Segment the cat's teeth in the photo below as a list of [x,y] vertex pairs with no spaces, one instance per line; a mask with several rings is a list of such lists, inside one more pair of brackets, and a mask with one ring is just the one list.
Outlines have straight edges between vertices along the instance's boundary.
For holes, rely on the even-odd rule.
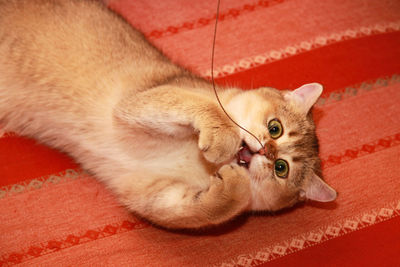
[[242,164],[246,164],[247,163],[243,160],[238,161]]

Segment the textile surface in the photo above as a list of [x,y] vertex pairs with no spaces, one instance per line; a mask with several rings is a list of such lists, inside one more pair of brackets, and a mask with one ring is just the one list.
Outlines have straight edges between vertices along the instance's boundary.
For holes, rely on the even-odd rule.
[[[87,174],[68,156],[38,143],[33,140],[5,132],[0,139],[0,266],[18,265],[25,266],[266,266],[399,266],[400,234],[400,2],[396,0],[375,1],[371,0],[327,0],[323,1],[301,0],[222,0],[215,51],[215,74],[218,83],[248,89],[264,86],[270,86],[281,89],[294,89],[305,83],[318,82],[324,85],[324,92],[313,111],[319,139],[324,179],[340,193],[335,203],[324,204],[308,203],[283,212],[254,216],[242,216],[224,226],[205,232],[169,232],[152,226],[138,219],[121,207],[111,192],[95,179]],[[217,1],[151,0],[142,1],[112,0],[106,4],[146,34],[151,42],[176,62],[207,78],[210,74],[211,52]]]

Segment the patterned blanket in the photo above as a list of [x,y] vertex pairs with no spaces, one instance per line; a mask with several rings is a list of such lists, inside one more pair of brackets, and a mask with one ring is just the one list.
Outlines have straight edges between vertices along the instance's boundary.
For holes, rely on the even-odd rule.
[[[34,141],[11,133],[3,133],[0,139],[0,267],[18,264],[29,266],[290,266],[400,266],[400,232],[400,2],[396,0],[377,1],[371,0],[222,0],[215,51],[215,73],[218,83],[250,89],[262,86],[270,86],[282,89],[293,89],[305,83],[320,82],[326,89],[313,111],[320,143],[324,179],[340,193],[336,202],[327,204],[308,203],[291,210],[271,215],[242,216],[222,227],[204,232],[169,232],[154,227],[136,218],[119,205],[114,196],[100,183],[88,175],[69,157]],[[211,51],[217,0],[188,1],[178,0],[111,0],[106,4],[146,34],[150,41],[176,62],[206,77],[210,77]]]

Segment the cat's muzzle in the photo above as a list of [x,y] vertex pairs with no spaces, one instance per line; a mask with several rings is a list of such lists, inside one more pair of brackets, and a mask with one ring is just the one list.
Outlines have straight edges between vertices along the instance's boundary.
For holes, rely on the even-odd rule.
[[241,146],[237,154],[237,163],[241,166],[248,168],[252,158],[255,153],[251,151],[251,150],[247,144],[243,141]]

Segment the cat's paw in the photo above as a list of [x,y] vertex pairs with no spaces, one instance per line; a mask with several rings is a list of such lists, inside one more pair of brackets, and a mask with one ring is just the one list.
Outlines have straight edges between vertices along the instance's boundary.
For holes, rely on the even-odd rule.
[[225,162],[233,158],[239,149],[241,143],[241,139],[238,131],[235,127],[231,126],[227,126],[221,125],[222,126],[207,127],[201,130],[199,136],[199,143],[198,141],[199,148],[203,153],[204,157],[210,162],[217,164]]
[[218,197],[219,199],[224,198],[235,201],[240,202],[248,202],[250,195],[250,178],[248,170],[234,163],[228,164],[222,166],[211,179],[210,192]]
[[205,203],[208,203],[208,216],[213,223],[219,223],[227,220],[241,213],[249,204],[251,195],[250,184],[250,179],[248,171],[244,168],[236,164],[228,164],[221,167],[215,175],[211,177],[210,185]]

